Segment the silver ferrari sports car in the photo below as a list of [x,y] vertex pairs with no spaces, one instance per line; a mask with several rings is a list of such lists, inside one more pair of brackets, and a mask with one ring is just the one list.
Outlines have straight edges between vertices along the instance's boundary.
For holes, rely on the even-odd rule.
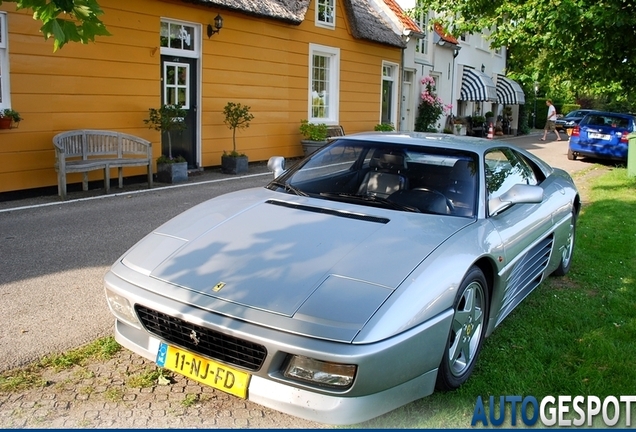
[[154,230],[117,260],[105,277],[105,294],[115,320],[115,335],[119,343],[162,367],[225,392],[292,415],[329,424],[352,424],[367,420],[440,390],[454,390],[470,377],[484,340],[548,275],[564,275],[570,269],[575,241],[575,225],[582,202],[569,174],[553,168],[531,154],[501,141],[433,134],[379,132],[342,136],[287,169],[283,157],[272,157],[268,163],[275,177],[267,186],[230,193],[199,204]]

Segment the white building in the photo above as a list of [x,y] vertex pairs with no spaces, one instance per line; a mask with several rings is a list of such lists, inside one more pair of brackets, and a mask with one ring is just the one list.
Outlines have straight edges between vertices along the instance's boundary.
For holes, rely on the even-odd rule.
[[[403,12],[415,7],[416,0],[374,0],[373,2],[379,13],[392,23],[395,31],[408,41],[407,47],[403,52],[402,67],[402,81],[399,129],[408,131],[414,129],[415,119],[422,89],[421,81],[422,77],[431,76],[435,80],[437,96],[446,104],[452,105],[451,115],[456,116],[484,116],[488,111],[493,112],[495,119],[503,113],[504,106],[511,107],[512,117],[509,129],[503,132],[515,134],[518,128],[519,104],[525,103],[525,97],[520,85],[505,76],[506,62],[506,48],[492,50],[487,40],[481,35],[463,35],[458,38],[448,35],[439,24],[431,26],[435,16],[430,12],[416,23]],[[448,116],[443,116],[438,123],[438,130],[442,130],[447,126]]]

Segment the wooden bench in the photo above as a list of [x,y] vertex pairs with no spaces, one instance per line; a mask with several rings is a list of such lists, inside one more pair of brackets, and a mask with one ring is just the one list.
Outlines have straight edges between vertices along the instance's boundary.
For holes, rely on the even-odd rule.
[[340,125],[328,125],[327,130],[327,139],[333,138],[341,136],[345,136],[344,128]]
[[110,168],[118,168],[119,188],[123,188],[123,178],[122,171],[123,167],[147,166],[148,188],[152,188],[152,143],[144,139],[120,132],[83,129],[85,130],[73,130],[58,134],[53,139],[56,155],[55,167],[58,177],[58,194],[66,200],[67,190],[66,174],[79,172],[83,173],[83,191],[88,190],[88,172],[95,170],[104,170],[104,181],[106,193],[110,190]]

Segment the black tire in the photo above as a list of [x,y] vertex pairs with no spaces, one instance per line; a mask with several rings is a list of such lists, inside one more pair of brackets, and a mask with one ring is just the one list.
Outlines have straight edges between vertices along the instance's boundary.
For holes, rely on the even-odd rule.
[[577,159],[577,155],[570,149],[568,149],[568,151],[567,156],[568,160],[575,160]]
[[454,305],[454,313],[451,325],[451,329],[438,372],[436,386],[437,390],[455,390],[468,380],[473,370],[483,343],[488,320],[489,296],[486,279],[482,271],[478,267],[474,266],[469,269],[460,286]]
[[575,243],[576,235],[576,231],[577,215],[575,211],[573,211],[570,226],[570,230],[568,236],[567,243],[564,248],[561,252],[561,259],[559,265],[556,270],[551,274],[554,276],[562,276],[566,275],[569,271],[571,266]]

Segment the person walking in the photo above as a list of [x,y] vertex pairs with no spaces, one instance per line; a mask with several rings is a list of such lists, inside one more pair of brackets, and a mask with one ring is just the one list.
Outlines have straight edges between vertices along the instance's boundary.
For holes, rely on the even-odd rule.
[[557,116],[556,109],[552,103],[550,99],[546,100],[546,104],[548,107],[548,111],[546,125],[545,125],[543,137],[542,136],[541,141],[545,141],[547,136],[548,131],[554,131],[557,137],[557,141],[562,141],[559,133],[556,129],[556,122]]

